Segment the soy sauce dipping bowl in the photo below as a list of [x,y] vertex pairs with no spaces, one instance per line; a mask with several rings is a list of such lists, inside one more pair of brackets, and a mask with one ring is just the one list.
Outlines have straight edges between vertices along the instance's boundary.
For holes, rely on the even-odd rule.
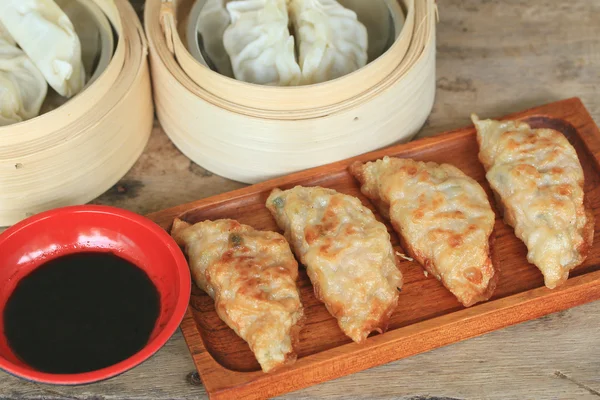
[[[86,384],[114,377],[140,364],[160,349],[175,332],[182,320],[189,302],[191,287],[190,273],[185,257],[176,243],[165,231],[148,219],[128,211],[106,206],[71,206],[40,213],[13,226],[0,235],[0,368],[9,373],[28,380],[44,383],[64,385]],[[4,307],[19,281],[39,266],[55,258],[70,254],[90,251],[97,252],[110,252],[133,263],[146,272],[156,287],[160,297],[160,312],[150,337],[145,347],[137,353],[121,362],[105,368],[89,372],[74,374],[53,374],[38,371],[21,361],[9,347],[4,331]]]

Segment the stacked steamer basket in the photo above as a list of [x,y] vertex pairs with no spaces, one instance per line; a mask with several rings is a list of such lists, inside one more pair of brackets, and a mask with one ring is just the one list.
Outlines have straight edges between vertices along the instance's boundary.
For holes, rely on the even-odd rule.
[[[11,225],[28,216],[55,207],[85,203],[93,199],[114,185],[130,168],[143,151],[152,128],[153,118],[150,78],[146,59],[147,47],[141,25],[128,0],[104,0],[80,1],[76,4],[68,0],[56,1],[66,13],[73,12],[77,15],[96,15],[102,35],[102,45],[94,59],[95,71],[90,73],[88,83],[80,93],[65,102],[53,102],[48,96],[38,117],[14,124],[0,127],[0,226]],[[77,32],[82,40],[82,58],[86,57],[87,50],[81,33]],[[74,28],[90,29],[73,18]],[[115,41],[106,44],[107,37]]]
[[242,82],[215,72],[190,52],[189,24],[196,23],[190,16],[197,15],[194,11],[203,0],[147,0],[145,12],[145,24],[150,50],[150,58],[157,115],[165,131],[180,150],[195,162],[220,175],[242,182],[251,183],[343,159],[398,142],[410,140],[423,125],[432,108],[435,91],[435,26],[437,9],[434,0],[385,0],[394,19],[403,21],[402,28],[387,51],[361,69],[340,78],[314,85],[290,87],[263,86]]

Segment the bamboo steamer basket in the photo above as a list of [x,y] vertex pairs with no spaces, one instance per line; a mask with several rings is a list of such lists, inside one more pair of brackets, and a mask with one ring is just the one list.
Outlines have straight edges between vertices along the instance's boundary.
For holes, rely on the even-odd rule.
[[186,48],[180,36],[191,3],[181,0],[147,0],[144,19],[149,44],[155,103],[158,117],[165,131],[178,148],[188,157],[210,171],[237,181],[252,183],[336,161],[412,138],[423,125],[432,108],[435,94],[435,28],[437,9],[434,0],[397,0],[406,15],[402,31],[390,49],[378,58],[354,73],[322,84],[294,87],[272,87],[244,83],[219,74],[197,61]]
[[112,59],[104,71],[83,91],[58,108],[30,120],[0,128],[0,226],[8,226],[36,213],[56,207],[86,203],[109,189],[130,169],[145,147],[153,125],[153,109],[150,78],[147,62],[147,46],[142,27],[133,9],[127,0],[93,0],[104,12],[112,24],[118,38]]

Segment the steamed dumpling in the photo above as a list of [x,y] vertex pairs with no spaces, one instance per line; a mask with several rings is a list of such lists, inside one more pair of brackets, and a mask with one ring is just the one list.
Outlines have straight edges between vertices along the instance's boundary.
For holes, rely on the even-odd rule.
[[72,23],[80,43],[81,43],[81,57],[83,66],[85,73],[85,83],[87,83],[95,71],[95,68],[98,61],[99,54],[102,50],[102,35],[100,25],[90,20],[90,9],[82,6],[81,0],[55,0],[56,3],[67,16]]
[[367,31],[364,25],[358,21],[356,13],[344,7],[334,0],[287,0],[296,38],[299,44],[299,62],[302,73],[302,84],[313,84],[332,80],[350,73],[366,65],[368,58],[368,38]]
[[225,50],[223,40],[224,32],[231,22],[229,14],[225,7],[226,0],[207,0],[200,13],[198,19],[198,31],[202,37],[204,48],[210,60],[215,66],[218,72],[229,77],[233,77],[233,73],[230,58]]
[[[390,31],[395,31],[394,22],[390,15],[390,5],[388,5],[388,0],[373,0],[366,2],[363,0],[338,0],[341,5],[348,9],[352,10],[356,13],[359,20],[366,28],[368,33],[368,45],[367,52],[369,61],[374,60],[384,53],[390,39]],[[396,0],[391,1],[396,2]]]
[[22,103],[18,87],[15,84],[4,71],[0,71],[0,127],[8,125],[22,121],[23,119],[18,113],[22,107]]
[[286,0],[241,0],[229,2],[226,7],[231,19],[231,24],[225,31],[223,38],[225,49],[230,57],[235,78],[246,82],[266,85],[281,86],[294,86],[300,82],[301,75],[300,68],[295,58],[294,38],[290,34],[288,27],[288,16],[286,4]]
[[50,86],[62,96],[71,97],[81,91],[85,80],[85,74],[81,57],[81,46],[72,24],[67,16],[53,0],[0,0],[0,20],[12,36],[41,72]]
[[12,39],[0,24],[0,126],[8,125],[26,120],[37,116],[47,93],[47,83],[41,73],[23,51],[16,47]]
[[10,34],[6,29],[0,20],[0,39],[2,39],[8,43],[9,44],[14,46],[16,43],[15,41]]

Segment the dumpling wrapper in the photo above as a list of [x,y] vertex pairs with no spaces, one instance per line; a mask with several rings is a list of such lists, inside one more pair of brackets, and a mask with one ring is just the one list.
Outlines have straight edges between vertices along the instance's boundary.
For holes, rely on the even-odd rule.
[[228,2],[226,7],[231,19],[231,23],[224,32],[223,39],[224,47],[231,60],[233,72],[236,79],[246,82],[274,86],[295,86],[300,82],[301,76],[300,68],[295,58],[294,37],[289,34],[288,23],[289,19],[285,0],[241,0]]
[[70,98],[81,90],[85,82],[85,73],[82,60],[81,44],[72,24],[68,17],[53,0],[1,0],[0,5],[0,20],[11,35],[40,71],[50,86],[62,96]]
[[296,283],[298,275],[298,265],[284,237],[275,232],[259,231],[233,220],[206,221],[191,225],[176,218],[170,233],[188,256],[192,276],[196,284],[214,299],[216,311],[221,319],[243,339],[247,342],[264,372],[269,372],[294,362],[297,356],[294,350],[303,318],[303,309]]
[[524,242],[528,249],[527,260],[539,268],[544,277],[545,285],[552,289],[564,283],[568,278],[570,271],[584,261],[592,245],[594,232],[594,217],[591,211],[584,206],[584,173],[575,150],[562,133],[551,129],[532,129],[526,122],[481,120],[475,115],[471,116],[477,130],[477,138],[480,148],[479,157],[487,172],[486,177],[497,198],[506,223],[513,227],[517,237]]
[[226,4],[232,0],[207,0],[200,13],[198,19],[198,31],[202,37],[204,48],[211,62],[213,62],[218,72],[223,75],[230,77],[234,76],[233,74],[231,61],[225,49],[223,39],[225,31],[231,22],[230,16],[226,8]]
[[96,22],[90,18],[89,9],[81,6],[81,0],[55,0],[56,3],[70,20],[81,46],[81,58],[84,70],[85,82],[88,82],[94,73],[97,66],[99,55],[102,51],[102,38],[101,29]]
[[339,0],[338,2],[344,7],[355,12],[359,21],[364,25],[367,30],[368,36],[368,44],[367,48],[368,56],[368,60],[372,61],[382,55],[386,49],[386,45],[390,42],[390,34],[393,29],[392,19],[390,15],[390,8],[387,3],[387,0],[373,0],[366,2],[363,0]]
[[0,20],[0,39],[2,39],[10,45],[12,46],[16,46],[16,42],[4,26]]
[[288,0],[290,17],[295,31],[295,36],[299,46],[299,63],[302,74],[302,84],[306,85],[324,82],[338,78],[360,69],[368,63],[368,35],[366,27],[358,20],[355,12],[344,7],[335,0]]
[[372,331],[386,332],[391,315],[397,306],[398,290],[402,285],[402,277],[387,229],[384,224],[378,221],[370,210],[362,205],[359,199],[332,190],[319,187],[298,187],[284,191],[274,189],[268,199],[266,205],[290,243],[296,255],[306,268],[317,298],[324,303],[329,312],[336,318],[342,331],[354,341],[358,343],[364,342]]
[[37,116],[47,93],[47,83],[41,73],[23,51],[18,48],[10,35],[3,28],[0,23],[0,126],[5,126],[33,118]]
[[386,158],[364,164],[356,161],[349,169],[362,185],[361,191],[377,205],[383,215],[389,219],[399,235],[406,252],[423,266],[425,270],[441,282],[466,307],[490,298],[495,289],[498,277],[490,256],[490,242],[495,220],[495,216],[484,190],[477,182],[452,165],[420,162],[410,159]]

